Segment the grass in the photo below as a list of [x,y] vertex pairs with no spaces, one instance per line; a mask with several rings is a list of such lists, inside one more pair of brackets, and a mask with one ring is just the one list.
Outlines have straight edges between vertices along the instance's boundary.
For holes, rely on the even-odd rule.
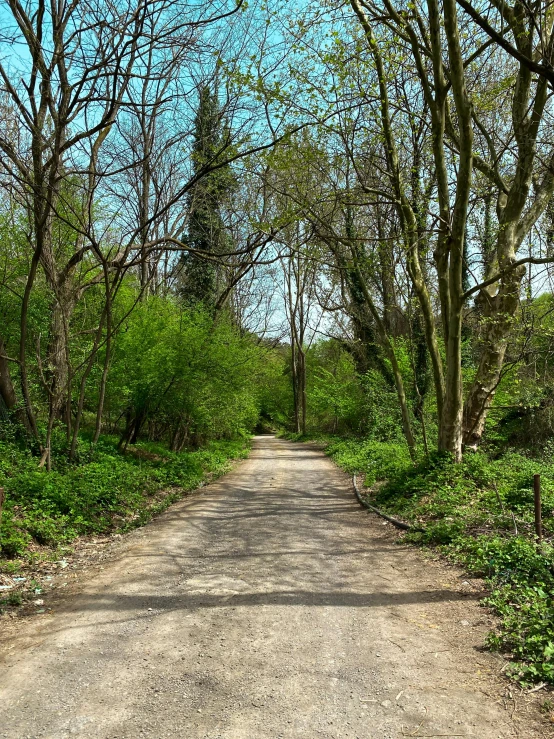
[[[350,473],[363,472],[369,502],[385,512],[399,517],[425,530],[406,534],[404,540],[438,549],[450,559],[462,564],[468,571],[487,580],[490,593],[484,602],[500,616],[498,628],[488,636],[488,646],[507,655],[510,661],[508,673],[522,684],[542,681],[554,684],[554,465],[549,454],[534,458],[509,450],[494,459],[482,451],[467,454],[461,464],[455,465],[448,455],[436,455],[423,459],[416,467],[412,464],[405,444],[370,440],[339,439],[319,436],[318,440],[326,442],[326,451],[342,469]],[[534,537],[533,476],[541,473],[545,541],[539,547]]]
[[211,442],[200,450],[177,453],[170,452],[159,444],[139,443],[124,455],[118,452],[115,438],[103,437],[94,450],[82,451],[80,464],[71,465],[59,458],[54,470],[50,472],[38,468],[36,459],[13,443],[0,441],[0,485],[5,488],[6,496],[0,529],[0,572],[14,575],[23,564],[39,557],[56,556],[56,551],[82,535],[120,532],[142,525],[185,494],[208,479],[221,475],[229,469],[230,460],[246,456],[250,445],[246,439]]

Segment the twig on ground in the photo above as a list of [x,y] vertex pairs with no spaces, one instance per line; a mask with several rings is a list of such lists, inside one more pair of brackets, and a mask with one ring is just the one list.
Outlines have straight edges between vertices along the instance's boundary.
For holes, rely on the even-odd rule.
[[411,734],[407,734],[404,732],[404,728],[402,726],[402,733],[404,736],[408,736],[412,737],[417,735],[426,717],[427,713],[427,709],[424,705],[425,715],[423,719],[422,719],[420,723],[417,727]]
[[389,638],[388,641],[392,644],[397,647],[398,647],[404,654],[406,650],[400,645],[395,642]]

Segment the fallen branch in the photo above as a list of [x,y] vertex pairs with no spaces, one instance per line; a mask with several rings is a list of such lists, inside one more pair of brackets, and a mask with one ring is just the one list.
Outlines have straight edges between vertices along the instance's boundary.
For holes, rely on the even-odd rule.
[[415,527],[392,517],[386,514],[370,504],[362,497],[357,484],[357,475],[353,474],[353,485],[356,496],[360,505],[375,513],[401,530],[410,531],[424,531],[424,529],[420,527]]

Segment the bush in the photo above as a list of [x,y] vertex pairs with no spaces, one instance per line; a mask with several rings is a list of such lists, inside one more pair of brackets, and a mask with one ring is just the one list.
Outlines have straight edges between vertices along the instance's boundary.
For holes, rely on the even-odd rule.
[[365,476],[365,485],[371,485],[377,481],[394,477],[401,474],[412,467],[409,451],[405,443],[401,442],[383,442],[372,440],[359,441],[347,439],[348,440],[332,440],[327,447],[327,453],[344,469],[350,473],[363,472]]

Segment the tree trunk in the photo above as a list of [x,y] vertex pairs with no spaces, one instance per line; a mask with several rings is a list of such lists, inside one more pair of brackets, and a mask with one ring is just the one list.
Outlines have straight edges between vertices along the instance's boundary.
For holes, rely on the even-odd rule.
[[27,356],[26,352],[27,344],[28,311],[31,292],[35,280],[40,254],[37,248],[33,255],[23,297],[20,321],[19,359],[20,377],[20,383],[24,406],[25,413],[27,420],[26,426],[31,429],[32,434],[38,443],[42,452],[42,445],[40,441],[36,420],[31,401],[27,371]]
[[[496,259],[499,269],[506,269],[515,261],[517,252],[524,238],[546,208],[554,190],[554,179],[552,173],[552,160],[542,182],[535,180],[533,203],[528,207],[529,194],[531,189],[539,130],[548,95],[548,87],[544,76],[538,80],[534,96],[531,95],[531,74],[527,68],[520,66],[516,82],[512,110],[514,137],[517,146],[516,168],[509,192],[502,194],[497,203],[499,230],[496,246]],[[464,416],[464,442],[469,447],[477,447],[482,439],[487,415],[499,383],[507,345],[518,305],[522,281],[525,274],[525,267],[521,266],[506,273],[499,282],[498,293],[493,294],[494,287],[484,288],[481,295],[486,321],[483,348],[477,373],[466,402]],[[485,264],[490,270],[486,276],[490,279],[494,266],[486,244]]]
[[296,347],[293,339],[291,343],[291,373],[293,396],[294,420],[295,433],[300,433],[300,420],[299,405],[298,382],[298,368],[296,356]]
[[416,445],[415,438],[413,435],[409,409],[402,376],[392,344],[388,340],[387,345],[389,357],[392,367],[398,399],[401,411],[403,431],[409,450],[410,455],[413,461],[415,459]]
[[401,412],[403,430],[404,434],[411,458],[415,461],[416,453],[416,442],[413,434],[408,404],[403,379],[397,359],[394,346],[386,331],[384,324],[365,282],[354,252],[353,251],[354,263],[354,267],[358,277],[360,287],[364,296],[367,306],[371,313],[376,323],[381,344],[391,364],[396,390]]
[[75,304],[75,299],[70,290],[69,285],[65,284],[58,292],[53,305],[50,329],[50,336],[47,353],[47,364],[48,368],[50,401],[50,412],[55,420],[64,420],[66,405],[69,399],[70,379],[71,374],[69,352],[69,323]]
[[[104,322],[106,315],[106,307],[102,314],[95,337],[93,346],[81,378],[79,392],[77,407],[77,411],[71,437],[71,444],[69,454],[69,459],[74,459],[76,452],[80,427],[84,408],[86,384],[94,363],[98,351],[99,345],[102,335]],[[68,431],[69,429],[69,420],[68,422]]]
[[463,393],[461,363],[461,349],[462,311],[461,304],[456,308],[451,304],[451,314],[449,324],[449,334],[446,348],[447,354],[447,366],[444,401],[439,434],[439,450],[451,452],[456,462],[462,461],[462,443]]
[[97,443],[102,430],[102,421],[106,389],[108,376],[111,357],[112,337],[112,322],[111,299],[108,286],[106,296],[106,334],[105,355],[101,381],[100,383],[98,404],[96,412],[96,416],[95,431],[93,440],[93,444]]
[[24,410],[18,403],[15,389],[13,385],[9,364],[6,353],[6,348],[3,340],[0,336],[0,395],[7,409],[15,418],[18,422],[22,424],[27,432],[32,433],[28,418]]
[[3,487],[0,487],[0,525],[1,527],[2,516],[2,512],[5,496],[5,492]]
[[509,337],[513,329],[513,319],[518,306],[521,282],[525,274],[525,266],[510,273],[501,286],[498,293],[493,296],[485,292],[483,296],[485,324],[483,346],[477,372],[465,403],[463,425],[463,444],[470,448],[477,448],[483,436],[488,411],[493,401],[500,378]]
[[0,336],[0,394],[6,406],[9,411],[13,410],[17,404],[17,400],[10,373],[9,362],[6,355],[6,348],[2,338]]
[[298,352],[299,358],[299,385],[298,392],[300,409],[300,420],[299,418],[300,431],[302,434],[306,434],[307,404],[306,370],[305,353],[300,347]]

